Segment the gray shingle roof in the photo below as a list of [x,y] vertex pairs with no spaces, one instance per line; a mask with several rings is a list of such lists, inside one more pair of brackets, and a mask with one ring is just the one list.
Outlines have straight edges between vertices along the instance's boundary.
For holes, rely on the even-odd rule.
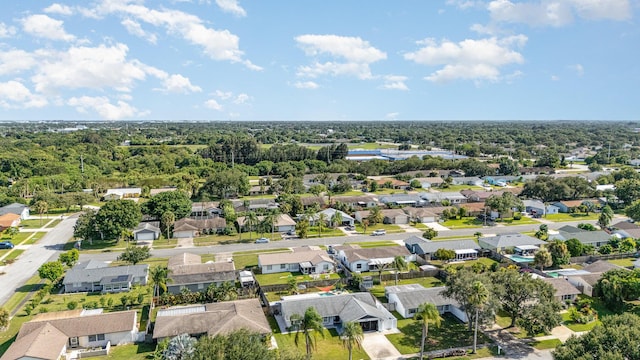
[[23,204],[17,203],[13,203],[2,207],[0,207],[0,215],[11,213],[19,215],[21,215],[23,210],[29,206]]
[[611,235],[601,230],[596,231],[584,231],[572,233],[571,232],[559,231],[559,234],[551,237],[552,238],[557,238],[565,241],[574,238],[578,240],[584,244],[588,244],[605,243],[609,241],[611,237]]
[[623,268],[607,261],[601,260],[599,260],[583,267],[583,270],[587,271],[591,273],[603,273],[608,271],[611,270],[623,269]]
[[438,306],[450,305],[452,304],[457,305],[457,303],[452,299],[443,296],[441,292],[447,288],[445,287],[424,288],[422,285],[410,284],[411,286],[400,285],[391,287],[391,289],[386,288],[387,298],[388,298],[390,294],[395,293],[405,309],[412,309],[417,308],[423,303],[428,302]]
[[479,239],[480,245],[487,244],[494,248],[513,247],[523,245],[540,245],[545,244],[545,242],[537,238],[521,234],[504,234],[491,237],[484,237]]
[[555,291],[555,296],[574,295],[578,295],[582,293],[572,284],[568,280],[564,278],[543,278],[543,282],[544,281],[550,284],[554,287]]
[[435,241],[422,240],[422,242],[419,238],[410,240],[412,242],[411,245],[414,251],[418,254],[430,254],[435,252],[439,249],[456,250],[464,250],[471,249],[478,250],[482,248],[474,241],[469,239],[463,240]]
[[131,275],[134,277],[146,277],[149,269],[149,265],[134,265],[110,267],[106,263],[102,263],[103,266],[99,266],[99,262],[90,261],[88,262],[81,263],[75,266],[67,272],[63,281],[63,284],[68,284],[88,282],[100,282],[103,278],[112,277],[116,277],[122,275]]

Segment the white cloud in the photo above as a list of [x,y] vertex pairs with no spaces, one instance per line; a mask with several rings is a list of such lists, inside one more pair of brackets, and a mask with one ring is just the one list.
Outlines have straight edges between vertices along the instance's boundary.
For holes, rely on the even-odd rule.
[[46,13],[56,14],[63,15],[71,15],[74,13],[73,12],[72,8],[66,5],[61,4],[57,3],[55,3],[44,9],[42,10]]
[[470,9],[468,8],[478,7],[484,4],[484,2],[483,1],[475,0],[447,0],[445,4],[455,6],[461,9]]
[[72,89],[83,88],[101,89],[110,88],[125,92],[131,91],[135,82],[145,79],[147,72],[153,73],[153,68],[147,66],[136,60],[129,61],[126,59],[128,48],[125,44],[116,44],[112,46],[101,45],[97,47],[71,47],[66,52],[42,51],[38,54],[47,60],[42,62],[32,80],[36,85],[37,92],[51,93],[60,88],[68,88]]
[[214,99],[208,99],[204,104],[205,107],[218,111],[222,111],[223,107]]
[[556,75],[551,75],[551,80],[554,81],[559,81],[560,79],[560,77]]
[[130,34],[137,36],[146,40],[151,43],[156,44],[157,40],[157,36],[154,34],[146,31],[141,27],[140,23],[128,18],[122,20],[121,23]]
[[0,51],[0,75],[12,74],[13,73],[18,73],[22,71],[27,70],[37,65],[37,61],[33,54],[22,50],[11,50],[7,51]]
[[522,34],[503,38],[489,38],[476,40],[468,39],[455,43],[448,40],[443,40],[438,44],[433,38],[418,42],[419,45],[424,45],[421,49],[404,55],[405,59],[419,64],[431,66],[444,66],[439,70],[434,72],[424,79],[435,82],[445,82],[458,79],[500,81],[500,68],[507,65],[524,63],[524,57],[512,48],[517,47],[523,47],[528,38]]
[[237,0],[216,0],[216,4],[225,12],[233,14],[237,16],[244,17],[246,16],[246,11],[239,5]]
[[370,45],[369,42],[357,37],[346,37],[334,35],[300,35],[295,38],[296,42],[302,48],[306,55],[316,57],[325,55],[339,61],[330,61],[322,63],[317,61],[309,66],[302,66],[298,68],[297,76],[315,78],[321,75],[346,75],[355,76],[361,79],[368,79],[373,78],[369,65],[376,62],[387,58],[386,53]]
[[238,104],[243,104],[250,100],[251,98],[250,96],[244,93],[242,93],[238,95],[233,102],[233,103]]
[[48,104],[47,100],[43,96],[31,93],[31,91],[21,83],[12,79],[11,81],[0,83],[0,107],[9,109],[12,108],[38,108],[46,106]]
[[381,86],[383,89],[398,90],[408,91],[409,89],[405,83],[405,82],[408,78],[406,76],[394,75],[386,75],[382,78],[384,78],[385,83]]
[[66,32],[63,27],[63,21],[57,20],[43,14],[37,14],[35,15],[31,15],[23,19],[22,20],[23,30],[28,33],[34,36],[54,40],[71,41],[75,40],[75,36],[67,33]]
[[166,77],[163,82],[164,88],[162,91],[176,93],[182,93],[186,94],[194,92],[200,92],[203,90],[198,86],[192,85],[189,79],[179,74],[176,74]]
[[98,17],[111,14],[118,14],[126,17],[130,17],[157,27],[164,27],[169,34],[181,37],[193,44],[202,47],[205,54],[215,60],[224,60],[236,63],[241,63],[251,70],[262,70],[262,68],[243,58],[244,52],[239,49],[239,37],[226,30],[218,30],[206,27],[201,19],[197,16],[177,10],[164,9],[160,10],[151,9],[143,5],[141,1],[121,0],[103,0],[98,6],[92,9],[83,9],[83,15],[91,17]]
[[3,38],[10,37],[16,34],[16,30],[15,27],[9,26],[2,22],[0,22],[0,38]]
[[319,88],[319,86],[316,82],[310,81],[306,81],[302,82],[297,82],[293,84],[293,86],[299,89],[315,89]]
[[489,3],[487,7],[493,20],[499,22],[522,23],[532,26],[548,26],[559,27],[571,23],[576,15],[581,18],[593,20],[626,20],[631,18],[631,6],[628,0],[543,0],[527,2],[513,2],[509,0],[494,0]]
[[91,110],[97,113],[102,118],[108,120],[114,120],[129,119],[143,115],[143,113],[139,112],[136,108],[124,101],[119,100],[113,105],[107,97],[97,97],[83,96],[81,97],[72,97],[67,101],[67,105],[75,107],[78,112],[82,113],[86,113]]
[[570,65],[569,68],[576,72],[576,74],[580,77],[582,77],[584,74],[584,69],[583,65],[579,64],[573,64],[575,65]]
[[399,112],[392,112],[387,114],[386,113],[385,118],[387,120],[397,120],[400,114]]
[[232,97],[234,93],[230,92],[224,92],[220,90],[216,90],[215,92],[215,96],[216,96],[223,100],[226,100]]

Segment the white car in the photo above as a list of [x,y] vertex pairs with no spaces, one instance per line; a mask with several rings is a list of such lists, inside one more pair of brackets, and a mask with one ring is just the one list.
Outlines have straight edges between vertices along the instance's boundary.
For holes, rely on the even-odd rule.
[[382,229],[378,230],[374,230],[371,235],[374,236],[379,236],[386,235],[386,230]]
[[271,241],[267,238],[263,238],[265,237],[261,238],[259,238],[254,242],[257,244],[268,243]]

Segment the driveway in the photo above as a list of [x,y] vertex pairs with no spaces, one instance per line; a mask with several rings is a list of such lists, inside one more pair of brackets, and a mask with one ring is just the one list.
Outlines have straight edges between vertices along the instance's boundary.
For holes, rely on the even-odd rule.
[[362,343],[362,347],[367,354],[372,359],[396,359],[401,358],[401,354],[385,336],[383,333],[365,333],[364,338]]
[[450,229],[436,222],[431,222],[429,223],[422,223],[426,226],[430,228],[439,232],[442,231],[449,231]]

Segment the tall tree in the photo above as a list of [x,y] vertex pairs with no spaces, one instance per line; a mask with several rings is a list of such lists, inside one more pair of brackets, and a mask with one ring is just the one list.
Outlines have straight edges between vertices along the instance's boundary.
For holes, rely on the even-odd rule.
[[420,360],[424,359],[424,352],[425,342],[427,338],[428,334],[429,327],[429,323],[433,323],[436,328],[439,328],[441,323],[441,318],[439,312],[437,308],[434,304],[430,303],[424,303],[418,306],[417,311],[414,316],[414,319],[419,321],[422,330],[421,337],[420,356]]
[[377,206],[376,206],[372,208],[371,209],[367,218],[369,224],[374,225],[379,224],[377,223],[382,223],[383,219],[383,216],[379,207]]
[[611,222],[612,221],[614,216],[614,212],[613,211],[609,205],[605,205],[602,209],[600,215],[598,219],[598,225],[599,225],[601,229],[605,230]]
[[48,211],[48,207],[49,207],[48,203],[45,201],[41,200],[34,203],[33,208],[39,215],[40,221],[40,225],[42,225],[42,215]]
[[167,240],[170,239],[170,235],[171,229],[176,219],[176,215],[171,211],[169,210],[162,214],[161,221],[162,225],[165,229],[167,237]]
[[58,262],[59,261],[69,267],[73,267],[77,262],[79,258],[79,252],[78,250],[74,248],[66,252],[60,253]]
[[[154,286],[154,298],[160,296],[160,290],[166,293],[167,289],[167,283],[170,281],[169,276],[169,271],[167,267],[162,265],[158,265],[151,268],[149,272],[150,277]],[[156,303],[152,300],[152,306]]]
[[138,204],[130,200],[113,200],[108,202],[95,214],[95,223],[98,231],[104,239],[115,239],[121,235],[123,229],[130,229],[136,226],[140,222],[142,215]]
[[484,307],[488,300],[489,292],[482,282],[478,281],[474,281],[471,288],[472,291],[469,295],[469,303],[475,307],[474,326],[474,334],[473,349],[473,353],[476,353],[477,347],[477,337],[479,322],[480,312]]
[[58,261],[48,262],[43,264],[38,270],[39,277],[42,279],[46,279],[53,282],[60,278],[64,273],[64,268],[62,263]]
[[547,247],[550,254],[552,258],[552,264],[554,267],[558,267],[561,265],[568,264],[570,259],[570,254],[568,250],[567,245],[562,241],[557,239],[548,243]]
[[314,307],[306,308],[305,315],[293,314],[290,320],[292,325],[290,330],[295,332],[294,342],[297,347],[300,341],[300,337],[304,337],[307,359],[311,359],[312,352],[315,348],[315,334],[319,333],[324,337],[322,321],[323,322],[322,318]]
[[364,339],[363,331],[361,325],[357,322],[346,322],[343,326],[343,332],[341,338],[343,342],[343,346],[347,348],[349,353],[349,360],[352,360],[353,356],[352,355],[354,345],[359,348],[362,348],[362,343]]
[[184,191],[173,191],[163,192],[153,196],[146,202],[142,205],[141,209],[144,214],[149,215],[157,219],[161,219],[163,214],[169,211],[173,213],[176,219],[181,219],[190,215],[192,207],[192,203],[188,195]]
[[332,216],[330,220],[331,220],[332,227],[337,227],[341,225],[343,221],[342,213],[340,211],[336,211]]
[[317,220],[317,224],[319,236],[320,237],[322,236],[322,232],[323,228],[327,222],[327,217],[325,213],[319,213],[316,220]]
[[252,233],[255,229],[255,228],[258,224],[258,218],[257,214],[253,211],[249,211],[246,215],[245,220],[245,224],[244,222],[243,226],[247,226],[249,233],[249,239],[251,242],[252,238]]
[[122,254],[119,255],[117,259],[120,261],[123,261],[135,265],[151,257],[150,248],[147,246],[140,247],[136,246],[129,246],[124,250]]
[[398,281],[398,276],[399,272],[401,272],[407,270],[408,266],[407,262],[403,256],[395,256],[393,260],[392,266],[395,270],[395,285],[397,285]]
[[543,248],[536,252],[534,256],[534,266],[536,266],[540,268],[540,270],[544,270],[545,267],[549,267],[553,264],[553,260],[551,255],[548,250],[547,250]]
[[516,209],[521,212],[524,208],[522,201],[518,198],[511,192],[504,192],[501,196],[493,195],[488,198],[485,203],[489,208],[498,212],[500,218],[503,218],[504,214],[508,212],[513,209]]

